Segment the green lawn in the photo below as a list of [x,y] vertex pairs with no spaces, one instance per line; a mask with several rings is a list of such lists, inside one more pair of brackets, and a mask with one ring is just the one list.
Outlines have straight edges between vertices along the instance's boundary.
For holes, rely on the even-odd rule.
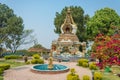
[[117,76],[112,74],[113,73],[109,73],[105,74],[104,72],[103,76],[103,80],[120,80],[120,77]]
[[5,64],[10,64],[11,68],[21,66],[26,64],[23,62],[16,62],[16,60],[0,60],[0,64],[7,63]]
[[0,80],[3,80],[3,76],[0,76]]
[[[113,73],[103,73],[103,80],[120,80],[120,77],[119,77],[115,75],[114,74],[117,74],[120,73],[120,66],[112,66],[111,70],[112,69]],[[114,73],[114,74],[113,73]]]

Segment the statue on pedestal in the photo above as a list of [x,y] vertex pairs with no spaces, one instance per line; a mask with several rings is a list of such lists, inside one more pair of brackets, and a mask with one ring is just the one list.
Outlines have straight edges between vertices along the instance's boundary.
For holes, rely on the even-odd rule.
[[53,69],[53,60],[52,53],[50,53],[50,57],[48,59],[48,69],[51,70]]

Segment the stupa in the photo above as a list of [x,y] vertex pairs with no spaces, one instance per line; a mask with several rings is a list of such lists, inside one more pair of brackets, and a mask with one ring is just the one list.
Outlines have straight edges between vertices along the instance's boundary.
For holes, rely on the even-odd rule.
[[[79,51],[79,46],[84,44],[85,46],[85,43],[83,43],[79,42],[79,40],[76,34],[77,30],[77,26],[74,21],[72,17],[70,8],[68,8],[66,13],[66,17],[63,24],[61,26],[60,31],[61,29],[61,34],[59,36],[58,40],[53,41],[52,44],[52,51],[57,54],[67,53],[70,54],[78,54],[82,53],[82,57],[83,55],[83,53]],[[84,49],[83,52],[85,51]]]

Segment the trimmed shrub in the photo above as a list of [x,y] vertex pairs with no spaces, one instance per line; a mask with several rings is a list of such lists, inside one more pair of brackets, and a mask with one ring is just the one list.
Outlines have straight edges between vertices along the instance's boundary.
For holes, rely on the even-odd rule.
[[11,59],[22,59],[22,56],[16,55],[9,55],[4,57],[6,60]]
[[102,80],[102,74],[99,72],[95,72],[94,75],[94,80]]
[[40,59],[32,59],[31,62],[33,64],[43,64],[44,62],[44,60]]
[[42,59],[40,59],[40,55],[39,54],[35,54],[34,53],[33,58],[31,61],[32,64],[43,64],[44,62],[44,60]]
[[40,59],[40,55],[38,54],[34,54],[33,57],[33,59]]
[[82,66],[84,67],[88,67],[88,63],[84,62],[83,62]]
[[83,66],[84,61],[86,63],[88,63],[88,60],[86,59],[79,59],[78,61],[78,65],[81,66]]
[[89,65],[89,69],[93,70],[97,70],[97,67],[95,63],[90,63]]
[[0,68],[0,75],[3,74],[4,70],[3,68]]
[[80,80],[79,75],[75,74],[75,72],[76,72],[74,68],[73,68],[69,71],[71,71],[71,73],[67,75],[67,80]]
[[83,78],[83,80],[90,80],[90,76],[86,75],[84,75]]
[[10,65],[8,64],[0,64],[0,68],[4,68],[2,69],[6,70],[10,68]]
[[74,75],[76,71],[75,70],[73,67],[71,70],[70,68],[71,75]]
[[31,64],[31,61],[27,61],[26,64]]
[[74,75],[68,74],[67,76],[67,80],[80,80],[79,77],[80,76],[76,74]]

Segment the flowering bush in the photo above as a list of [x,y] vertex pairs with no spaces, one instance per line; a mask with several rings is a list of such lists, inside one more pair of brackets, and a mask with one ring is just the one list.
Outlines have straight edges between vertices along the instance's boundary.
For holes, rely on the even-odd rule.
[[110,65],[115,65],[113,64],[118,65],[120,65],[120,35],[118,34],[116,34],[110,37],[109,36],[105,36],[101,34],[99,34],[95,39],[94,43],[92,47],[92,55],[90,55],[94,58],[100,59],[99,60],[98,66],[100,66],[100,68],[104,68],[105,66],[109,64]]

